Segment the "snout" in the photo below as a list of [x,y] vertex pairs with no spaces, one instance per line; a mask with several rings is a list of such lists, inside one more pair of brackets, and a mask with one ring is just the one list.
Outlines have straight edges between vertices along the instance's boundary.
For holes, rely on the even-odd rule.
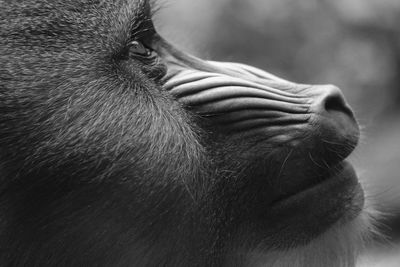
[[197,65],[192,62],[191,66],[183,64],[173,68],[174,74],[165,82],[165,88],[186,108],[199,115],[212,124],[212,130],[231,136],[258,136],[262,138],[270,138],[271,143],[284,141],[286,145],[291,146],[298,144],[297,140],[311,135],[315,137],[312,146],[319,145],[325,147],[323,153],[331,154],[336,160],[345,158],[356,146],[359,136],[359,129],[353,113],[342,93],[337,87],[330,85],[307,85],[292,83],[256,68],[242,64],[203,61]]
[[[164,88],[195,118],[200,130],[204,130],[201,135],[211,154],[216,152],[221,171],[233,167],[238,179],[249,192],[256,192],[248,198],[251,211],[263,222],[271,223],[271,213],[275,214],[277,228],[291,221],[293,213],[303,222],[302,231],[307,232],[315,227],[322,227],[317,232],[322,232],[342,217],[356,216],[362,208],[361,193],[355,170],[344,160],[354,149],[357,144],[359,136],[359,129],[353,113],[340,90],[333,85],[309,85],[293,83],[256,68],[242,64],[205,61],[176,52],[167,60],[168,72],[164,80]],[[223,186],[229,180],[221,174],[221,179]],[[265,212],[273,206],[273,211]],[[313,210],[312,214],[307,213]]]
[[[268,135],[271,139],[281,139],[287,137],[291,129],[295,131],[303,125],[307,124],[311,117],[310,108],[310,99],[297,91],[298,87],[294,84],[247,65],[232,63],[210,62],[201,62],[201,67],[177,65],[172,68],[174,73],[166,81],[164,88],[168,91],[185,107],[201,117],[211,125],[210,130],[222,134],[228,135],[233,138],[261,136],[265,139]],[[285,131],[279,130],[285,127]]]

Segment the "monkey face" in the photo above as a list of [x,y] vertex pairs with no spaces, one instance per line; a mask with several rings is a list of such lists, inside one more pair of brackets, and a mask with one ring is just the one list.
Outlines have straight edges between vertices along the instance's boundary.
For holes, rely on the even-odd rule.
[[[355,221],[363,209],[363,194],[353,167],[345,160],[358,143],[359,128],[352,112],[339,89],[331,85],[308,85],[289,82],[259,69],[242,64],[205,61],[178,51],[158,34],[152,23],[150,4],[144,0],[87,1],[29,0],[18,2],[0,0],[1,8],[0,41],[0,153],[2,175],[0,206],[5,218],[1,231],[0,248],[11,252],[0,256],[0,262],[7,266],[113,266],[221,266],[240,253],[280,251],[306,246],[330,230]],[[330,251],[326,249],[325,258],[331,258]]]

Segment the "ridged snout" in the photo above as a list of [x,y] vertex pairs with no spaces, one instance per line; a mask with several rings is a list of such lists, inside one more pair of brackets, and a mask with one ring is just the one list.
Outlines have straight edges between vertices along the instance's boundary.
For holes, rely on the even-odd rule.
[[[166,82],[165,87],[173,96],[187,108],[210,121],[222,132],[246,134],[251,134],[273,126],[296,124],[306,123],[310,116],[308,112],[309,108],[309,99],[303,96],[290,91],[289,88],[293,87],[292,83],[280,79],[273,76],[262,77],[255,73],[251,72],[242,65],[231,63],[218,63],[212,62],[214,72],[192,69],[183,69]],[[221,69],[220,73],[214,70]]]
[[207,62],[210,66],[210,71],[191,68],[183,68],[175,73],[165,84],[165,88],[181,103],[187,108],[211,122],[216,130],[231,135],[259,135],[263,137],[269,137],[273,140],[288,141],[312,135],[320,139],[320,143],[328,147],[340,143],[344,148],[332,147],[332,151],[343,149],[343,155],[348,155],[358,142],[359,130],[352,111],[346,102],[340,90],[333,85],[317,86],[300,85],[279,78],[256,68],[241,64],[233,63]]

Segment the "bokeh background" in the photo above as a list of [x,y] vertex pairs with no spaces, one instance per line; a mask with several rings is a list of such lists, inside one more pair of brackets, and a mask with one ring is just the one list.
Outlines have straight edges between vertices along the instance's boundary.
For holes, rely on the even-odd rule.
[[[157,28],[167,39],[186,51],[203,58],[227,61],[237,61],[254,65],[287,79],[301,83],[331,83],[340,87],[355,111],[362,128],[363,134],[361,144],[350,160],[356,165],[365,184],[375,189],[379,188],[371,197],[378,199],[381,204],[400,211],[400,0],[168,0],[164,0],[155,18]],[[394,265],[376,263],[371,266],[399,266],[400,259],[395,259]]]

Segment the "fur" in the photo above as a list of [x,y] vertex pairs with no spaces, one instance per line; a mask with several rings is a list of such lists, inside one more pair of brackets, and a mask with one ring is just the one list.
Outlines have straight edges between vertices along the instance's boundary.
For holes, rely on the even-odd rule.
[[[165,70],[165,65],[130,57],[127,46],[131,40],[153,30],[146,0],[75,0],[0,0],[0,215],[0,266],[33,266],[225,266],[226,254],[233,256],[228,261],[228,266],[352,266],[360,244],[372,227],[369,213],[364,213],[352,222],[337,225],[303,247],[294,245],[286,251],[264,251],[260,248],[242,255],[227,244],[239,223],[249,215],[258,217],[257,208],[264,209],[265,200],[271,201],[265,179],[275,173],[267,168],[279,170],[278,179],[284,166],[297,166],[294,161],[285,165],[276,158],[270,160],[273,151],[281,149],[282,143],[258,145],[268,139],[246,141],[213,135],[199,123],[199,117],[189,112],[160,86]],[[341,150],[348,152],[354,147],[345,144]],[[276,184],[288,184],[292,182],[280,180]],[[281,153],[284,159],[290,157]]]

